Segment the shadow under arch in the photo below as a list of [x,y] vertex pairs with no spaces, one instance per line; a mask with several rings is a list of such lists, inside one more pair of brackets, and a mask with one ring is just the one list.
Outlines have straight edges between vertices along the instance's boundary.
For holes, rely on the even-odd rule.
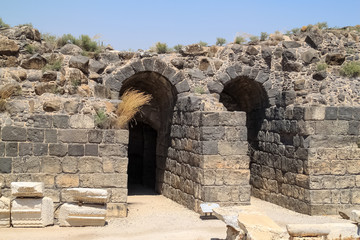
[[128,184],[129,196],[133,193],[140,194],[136,189],[136,185],[143,185],[140,187],[148,187],[160,193],[160,191],[165,169],[165,162],[167,155],[167,151],[170,144],[170,135],[172,116],[177,94],[176,88],[163,76],[158,73],[149,71],[135,73],[134,75],[123,81],[120,91],[120,97],[128,89],[138,90],[152,96],[150,104],[142,107],[142,111],[135,116],[135,121],[129,123],[129,150],[128,154],[129,160],[128,175]]
[[258,149],[258,144],[257,135],[261,128],[262,123],[265,117],[265,110],[269,105],[269,99],[267,93],[262,84],[246,76],[240,76],[231,80],[224,84],[224,88],[220,95],[220,100],[228,111],[242,111],[246,112],[246,121],[248,138],[249,148],[250,158],[254,151]]

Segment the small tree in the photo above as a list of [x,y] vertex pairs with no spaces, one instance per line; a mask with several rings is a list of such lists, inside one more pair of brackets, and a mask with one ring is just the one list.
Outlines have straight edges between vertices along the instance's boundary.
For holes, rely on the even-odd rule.
[[245,38],[241,36],[236,36],[234,42],[234,43],[238,44],[242,44],[246,42]]
[[265,32],[261,32],[260,39],[260,41],[264,41],[268,39],[269,35],[269,34]]
[[205,47],[209,44],[203,41],[199,41],[199,43],[198,44],[203,47]]
[[176,52],[179,52],[184,46],[180,44],[178,44],[173,47]]
[[0,26],[3,27],[7,27],[7,28],[11,26],[7,24],[1,19],[3,18],[0,18],[0,19]]
[[162,54],[167,52],[169,51],[168,47],[166,43],[157,42],[155,45],[155,49],[158,54]]
[[216,45],[221,46],[222,46],[226,43],[226,39],[224,38],[217,38]]

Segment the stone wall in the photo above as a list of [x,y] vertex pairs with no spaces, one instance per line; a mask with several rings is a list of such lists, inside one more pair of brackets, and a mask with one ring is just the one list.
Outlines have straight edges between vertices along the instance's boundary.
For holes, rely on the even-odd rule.
[[199,211],[199,204],[203,202],[216,202],[222,205],[240,204],[249,204],[250,198],[250,192],[249,177],[250,179],[248,148],[247,140],[246,115],[244,112],[213,112],[201,111],[202,107],[199,100],[196,96],[183,98],[178,100],[177,108],[174,113],[171,133],[172,141],[168,156],[161,190],[164,195],[194,210]]
[[[0,159],[0,183],[3,196],[10,197],[10,182],[23,181],[45,182],[45,196],[51,197],[56,205],[68,201],[63,193],[63,189],[75,187],[96,188],[108,189],[109,194],[108,215],[126,216],[127,188],[127,169],[128,161],[127,156],[128,130],[113,130],[87,129],[81,127],[81,119],[85,115],[33,115],[27,123],[20,126],[1,126]],[[71,123],[71,118],[77,118],[79,122],[75,125]]]

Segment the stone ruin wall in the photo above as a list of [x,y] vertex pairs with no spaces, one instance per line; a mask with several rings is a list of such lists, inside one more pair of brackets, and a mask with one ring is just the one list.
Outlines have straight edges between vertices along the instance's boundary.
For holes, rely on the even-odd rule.
[[[340,209],[360,204],[360,189],[358,164],[360,160],[359,135],[360,83],[359,78],[349,79],[338,74],[342,63],[359,59],[359,36],[352,32],[314,30],[290,37],[284,36],[282,41],[271,40],[248,45],[230,44],[224,47],[202,47],[194,45],[177,54],[157,54],[149,52],[121,52],[109,49],[81,65],[72,63],[73,56],[80,54],[80,49],[68,45],[55,51],[23,29],[0,31],[5,37],[1,41],[14,41],[20,48],[14,53],[2,52],[0,64],[1,86],[12,82],[21,86],[23,96],[12,96],[1,114],[0,171],[0,181],[3,195],[9,195],[9,186],[11,181],[44,181],[49,195],[58,203],[66,201],[61,196],[62,188],[75,186],[107,188],[111,196],[109,206],[119,206],[117,216],[126,216],[127,178],[127,152],[128,130],[98,129],[93,122],[96,109],[116,104],[120,95],[128,88],[143,89],[157,97],[158,102],[145,109],[144,122],[166,122],[170,124],[159,125],[157,130],[162,139],[157,157],[156,189],[164,195],[196,211],[201,202],[217,202],[224,205],[249,203],[250,191],[255,196],[299,212],[310,214],[332,214]],[[62,69],[58,72],[44,73],[26,65],[32,56],[24,52],[24,46],[30,43],[39,45],[41,60],[63,59]],[[59,108],[50,113],[43,110],[45,102],[50,102],[54,99],[61,103]],[[165,100],[175,100],[168,105],[161,106],[162,87],[173,92]],[[325,71],[316,71],[318,62],[328,62],[329,68]],[[81,86],[73,87],[70,82],[81,79]],[[73,111],[74,102],[81,102],[80,107]],[[173,117],[167,119],[159,113],[165,112]],[[149,116],[152,111],[157,117]]]

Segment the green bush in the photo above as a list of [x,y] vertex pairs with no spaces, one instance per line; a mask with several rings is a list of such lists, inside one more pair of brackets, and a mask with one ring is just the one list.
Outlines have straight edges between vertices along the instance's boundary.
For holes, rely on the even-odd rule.
[[41,35],[43,40],[47,43],[53,46],[54,47],[56,47],[57,43],[57,36],[53,35],[49,33],[42,33]]
[[83,50],[93,52],[97,51],[99,47],[97,43],[98,42],[93,41],[88,35],[81,35],[79,39],[77,40],[79,45]]
[[291,34],[296,34],[300,33],[301,29],[299,28],[294,28],[292,29],[291,30]]
[[77,40],[73,35],[69,34],[64,34],[63,36],[57,39],[57,46],[60,47],[61,47],[69,43],[73,44],[78,45],[78,41]]
[[25,49],[28,53],[33,54],[37,51],[37,49],[34,45],[30,44],[29,44],[25,46]]
[[167,53],[169,51],[168,47],[166,43],[157,42],[155,45],[155,51],[159,54]]
[[26,26],[33,28],[33,24],[31,23],[23,23],[25,24],[21,24],[17,25],[17,27],[21,27]]
[[0,20],[0,26],[9,28],[11,26],[9,25],[4,22],[3,21],[1,17]]
[[217,38],[216,43],[216,45],[221,46],[222,46],[226,43],[226,39],[224,38]]
[[360,76],[360,62],[351,61],[353,62],[348,62],[342,65],[342,66],[340,70],[341,75],[349,77],[355,77]]
[[184,46],[182,44],[178,44],[173,47],[176,52],[179,52]]
[[259,41],[259,37],[257,36],[250,36],[249,38],[250,42],[258,42]]
[[319,22],[314,26],[316,26],[320,29],[327,29],[328,27],[328,26],[327,22]]
[[322,71],[326,69],[327,69],[328,65],[325,63],[318,63],[317,66],[317,71]]
[[269,34],[265,32],[261,32],[260,39],[260,41],[264,41],[268,39],[269,35]]
[[234,43],[238,44],[242,44],[246,42],[245,38],[241,36],[236,36],[234,42]]
[[46,64],[42,70],[43,72],[48,71],[60,71],[62,63],[62,60],[57,60],[52,63],[50,63]]
[[198,44],[203,47],[209,46],[207,45],[209,44],[203,41],[199,41],[199,43]]

